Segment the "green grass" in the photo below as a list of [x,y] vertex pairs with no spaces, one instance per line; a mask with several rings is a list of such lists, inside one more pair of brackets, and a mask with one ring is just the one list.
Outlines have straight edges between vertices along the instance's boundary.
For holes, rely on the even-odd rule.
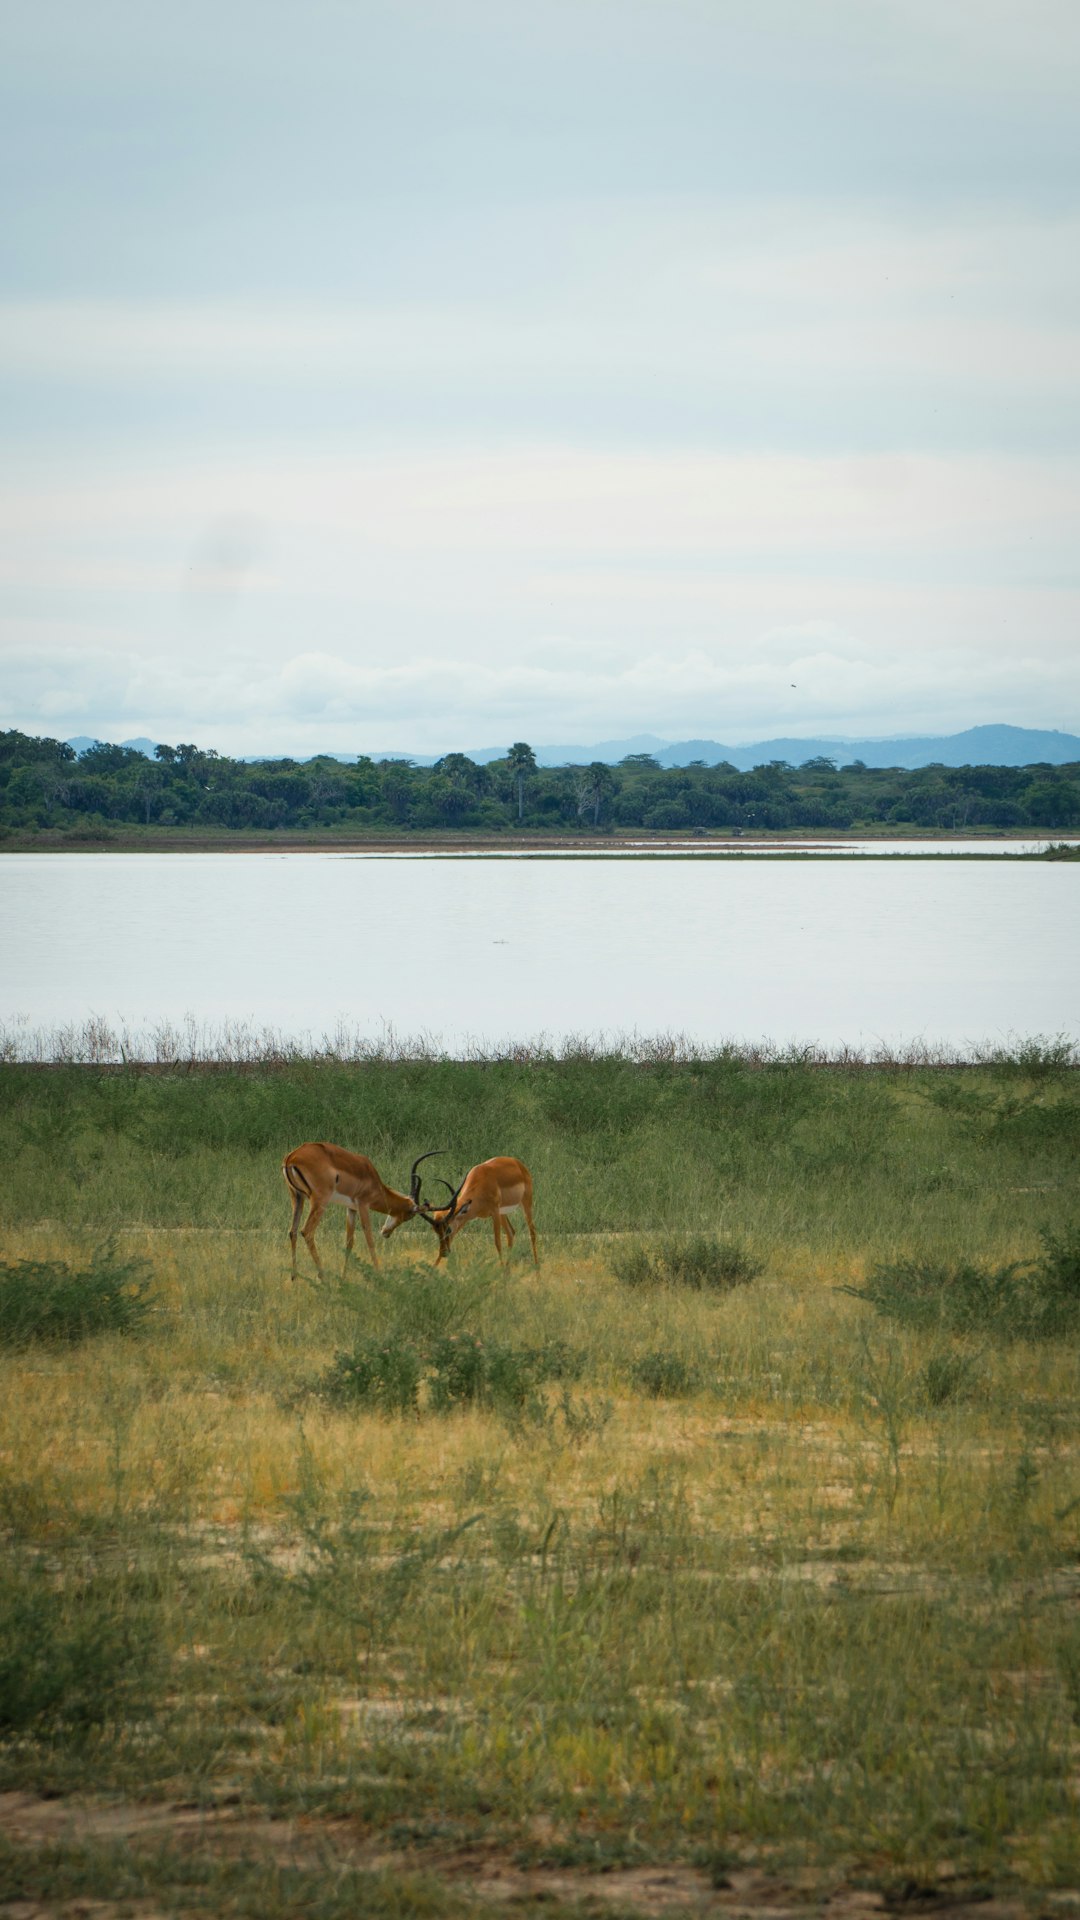
[[[655,1864],[682,1875],[687,1910],[723,1875],[756,1872],[802,1899],[839,1887],[1005,1893],[1043,1912],[1058,1892],[1080,1890],[1080,1647],[1075,1604],[1080,1535],[1080,1377],[1072,1322],[1034,1340],[1000,1315],[884,1314],[873,1294],[909,1271],[1043,1274],[1063,1298],[1075,1284],[1075,1075],[1034,1054],[949,1073],[607,1062],[294,1068],[200,1075],[3,1070],[6,1269],[85,1276],[104,1237],[154,1294],[136,1340],[119,1324],[0,1348],[0,1788],[19,1789],[46,1822],[52,1795],[80,1797],[62,1834],[0,1838],[5,1885],[26,1901],[120,1899],[170,1910],[458,1915],[480,1912],[479,1863],[497,1866],[522,1910],[579,1913],[603,1871],[618,1913],[648,1905],[633,1873]],[[518,1245],[504,1273],[481,1226],[459,1238],[453,1272],[435,1268],[431,1231],[407,1227],[341,1280],[290,1282],[281,1152],[314,1136],[367,1150],[392,1181],[426,1145],[450,1141],[452,1169],[505,1149],[533,1167],[542,1269]],[[618,1268],[639,1252],[663,1284],[627,1285]],[[733,1244],[759,1273],[712,1285]],[[322,1234],[328,1272],[343,1249],[329,1218]],[[207,1809],[205,1830],[180,1829],[181,1806]]]

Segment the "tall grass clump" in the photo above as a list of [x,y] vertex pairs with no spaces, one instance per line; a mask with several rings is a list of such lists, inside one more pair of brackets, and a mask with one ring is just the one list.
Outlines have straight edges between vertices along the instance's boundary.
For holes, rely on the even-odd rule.
[[871,1305],[882,1315],[908,1327],[960,1333],[981,1333],[1004,1339],[1050,1339],[1080,1332],[1080,1223],[1056,1231],[1042,1229],[1043,1254],[1039,1259],[995,1265],[976,1262],[947,1263],[909,1259],[875,1264],[865,1286],[841,1288]]
[[19,1347],[35,1342],[74,1343],[103,1332],[131,1332],[144,1321],[151,1308],[151,1279],[143,1262],[120,1258],[110,1242],[93,1252],[88,1265],[78,1266],[63,1261],[26,1259],[0,1265],[0,1345]]
[[685,1239],[667,1239],[651,1249],[639,1244],[613,1254],[611,1264],[616,1277],[628,1286],[658,1285],[681,1286],[700,1291],[725,1291],[750,1283],[764,1271],[766,1262],[756,1258],[740,1241],[719,1239],[709,1235],[698,1235]]

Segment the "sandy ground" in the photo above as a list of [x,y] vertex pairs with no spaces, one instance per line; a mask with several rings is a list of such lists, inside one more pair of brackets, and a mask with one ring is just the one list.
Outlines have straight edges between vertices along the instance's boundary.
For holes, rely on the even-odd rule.
[[[564,1867],[524,1867],[498,1847],[390,1849],[346,1819],[274,1819],[227,1801],[210,1806],[46,1799],[16,1792],[0,1794],[0,1836],[10,1845],[31,1849],[104,1843],[159,1853],[162,1848],[226,1857],[271,1858],[285,1865],[432,1874],[457,1890],[498,1907],[510,1903],[580,1903],[582,1910],[632,1912],[647,1916],[723,1916],[733,1920],[807,1920],[815,1914],[846,1920],[883,1913],[948,1911],[952,1920],[1020,1920],[1026,1910],[1020,1899],[990,1899],[951,1884],[946,1868],[933,1887],[903,1885],[891,1894],[836,1883],[810,1873],[782,1877],[754,1867],[733,1870],[716,1886],[706,1871],[679,1863],[619,1868],[599,1873]],[[108,1900],[4,1901],[0,1895],[0,1914],[7,1920],[66,1919],[111,1920],[121,1906]],[[147,1920],[162,1911],[156,1904],[123,1902],[123,1912]],[[1054,1902],[1063,1911],[1075,1911],[1080,1902],[1067,1895]]]

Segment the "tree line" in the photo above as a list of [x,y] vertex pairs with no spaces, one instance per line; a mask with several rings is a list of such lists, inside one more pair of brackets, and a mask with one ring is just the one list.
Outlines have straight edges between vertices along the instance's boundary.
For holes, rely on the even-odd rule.
[[193,744],[159,745],[152,758],[137,749],[98,742],[78,756],[66,742],[0,731],[0,833],[65,831],[77,838],[108,837],[116,827],[271,831],[324,828],[410,830],[458,828],[493,834],[519,828],[556,832],[635,830],[673,832],[892,829],[1069,829],[1080,825],[1080,762],[1064,765],[879,768],[815,757],[798,766],[775,760],[744,773],[726,762],[665,769],[649,754],[632,754],[618,763],[540,768],[528,743],[516,742],[503,758],[482,765],[453,752],[426,768],[405,760],[339,762],[335,758],[236,760]]

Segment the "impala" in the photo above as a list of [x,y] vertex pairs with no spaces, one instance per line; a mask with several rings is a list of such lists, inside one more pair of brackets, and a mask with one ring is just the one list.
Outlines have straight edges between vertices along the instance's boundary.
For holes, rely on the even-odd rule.
[[445,1181],[451,1194],[450,1204],[441,1208],[419,1205],[418,1210],[431,1224],[439,1236],[439,1249],[436,1264],[445,1259],[458,1232],[473,1219],[491,1218],[498,1257],[503,1261],[502,1234],[506,1233],[509,1251],[516,1235],[507,1215],[519,1207],[523,1210],[530,1237],[534,1264],[539,1267],[536,1236],[532,1212],[532,1180],[528,1169],[518,1158],[499,1156],[473,1166],[455,1192]]
[[347,1208],[346,1267],[353,1247],[356,1220],[359,1216],[373,1263],[378,1266],[370,1218],[372,1212],[389,1216],[380,1233],[387,1238],[397,1227],[421,1212],[419,1167],[422,1161],[443,1149],[425,1153],[412,1164],[409,1195],[388,1188],[370,1159],[327,1142],[310,1142],[288,1153],[282,1164],[282,1172],[294,1203],[289,1236],[292,1250],[292,1277],[296,1279],[297,1233],[305,1202],[310,1204],[302,1235],[321,1277],[323,1270],[314,1236],[328,1204],[339,1203]]

